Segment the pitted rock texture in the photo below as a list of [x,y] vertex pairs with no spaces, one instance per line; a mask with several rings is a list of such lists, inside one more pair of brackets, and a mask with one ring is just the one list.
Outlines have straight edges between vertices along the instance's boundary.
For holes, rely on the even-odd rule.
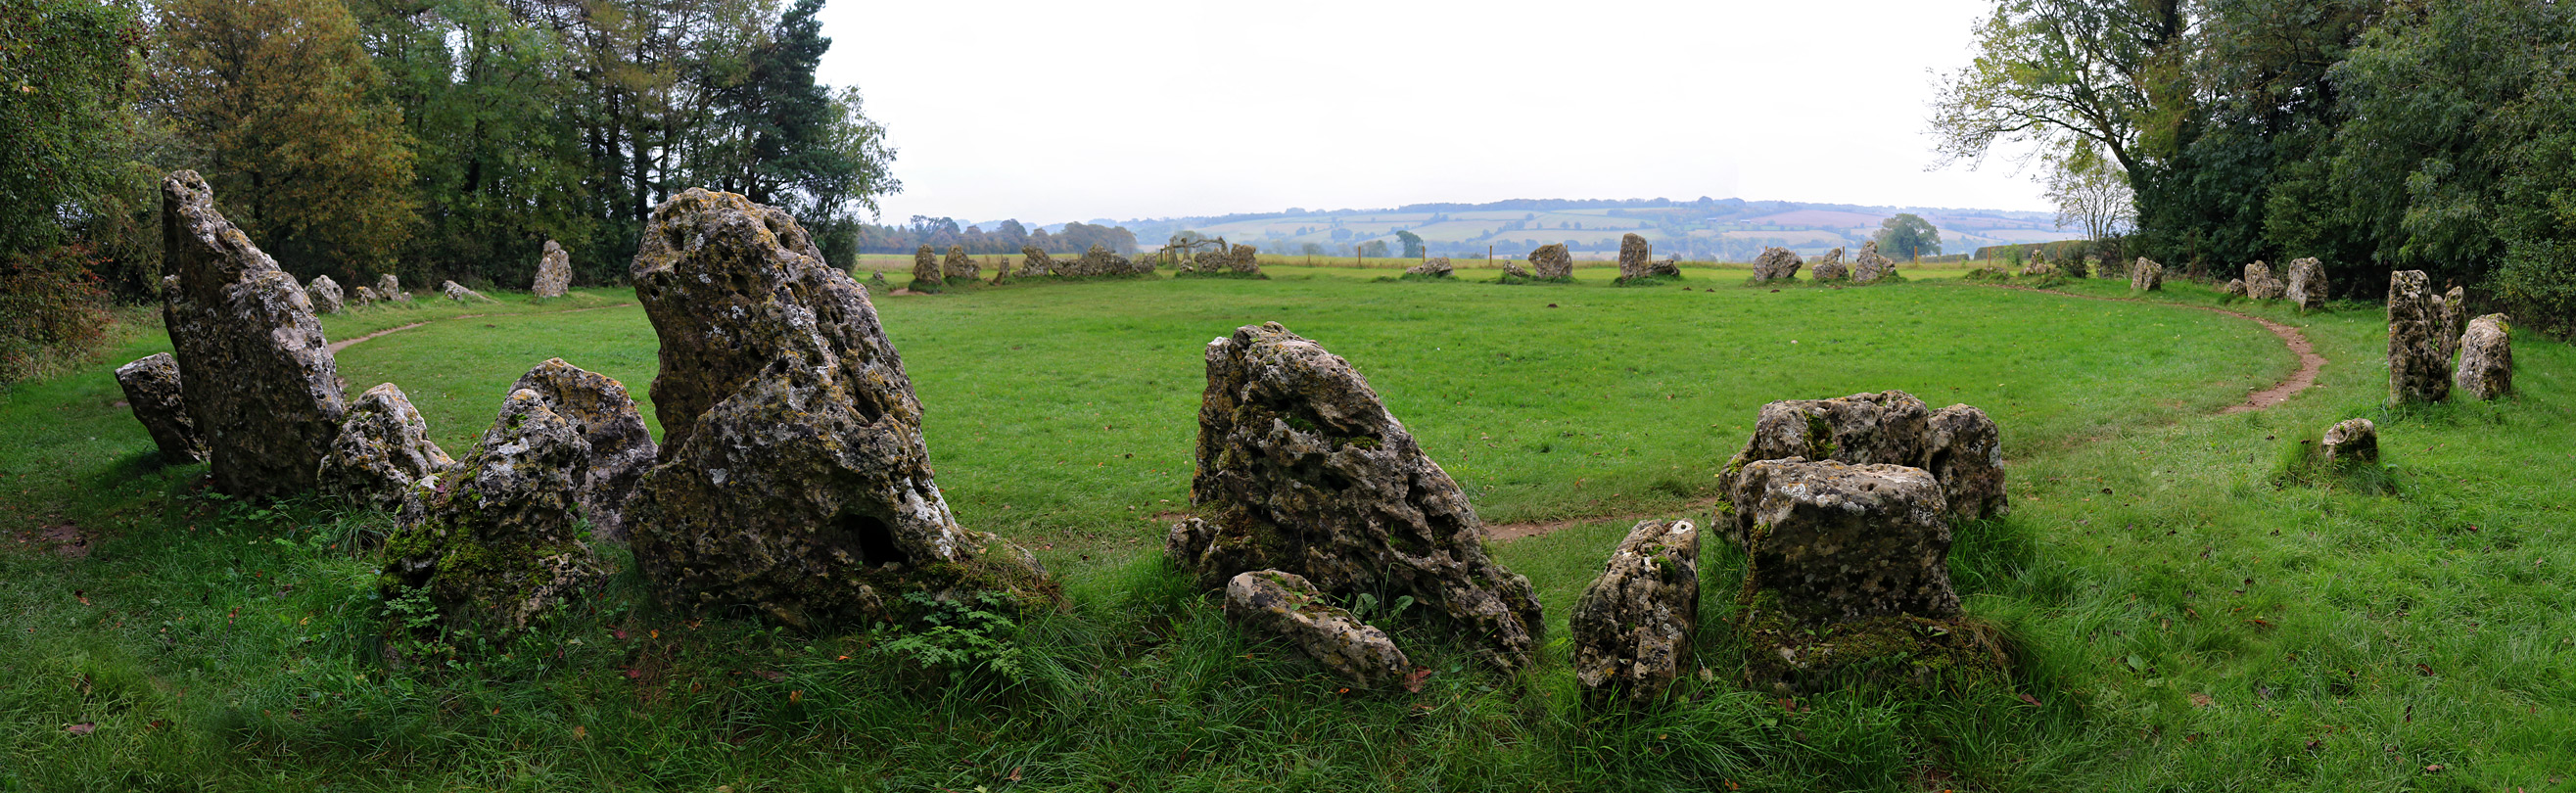
[[1677,681],[1694,669],[1693,656],[1700,597],[1698,582],[1699,531],[1689,521],[1640,521],[1613,551],[1602,573],[1583,592],[1570,617],[1574,668],[1587,700],[1596,705],[1616,701],[1648,704],[1663,697]]
[[545,242],[531,288],[532,296],[541,299],[562,298],[567,293],[571,276],[568,254],[556,241],[550,239]]
[[1033,245],[1023,247],[1022,252],[1024,259],[1021,270],[1024,275],[1035,276],[1045,276],[1054,274],[1055,263],[1047,252]]
[[952,245],[947,249],[942,265],[942,274],[947,278],[973,280],[979,279],[981,274],[981,266],[967,255],[962,245]]
[[1501,267],[1504,278],[1530,279],[1534,277],[1534,273],[1516,261],[1510,260],[1503,260]]
[[2010,504],[2007,492],[1999,428],[1984,411],[1964,404],[1955,404],[1931,413],[1922,467],[1939,482],[1952,517],[1981,519],[2010,514]]
[[1648,269],[1648,276],[1657,276],[1678,277],[1680,273],[1679,267],[1680,261],[1677,256],[1668,256],[1666,259],[1650,262]]
[[411,299],[409,295],[401,289],[399,278],[394,274],[388,273],[381,276],[375,285],[375,290],[380,300],[390,302],[407,302]]
[[1636,233],[1625,233],[1621,239],[1618,262],[1620,270],[1619,279],[1623,281],[1651,276],[1651,246],[1646,239]]
[[925,284],[935,289],[943,279],[942,266],[938,255],[930,245],[925,244],[916,248],[913,271],[913,289],[923,289]]
[[1871,240],[1864,243],[1852,266],[1852,278],[1855,283],[1866,285],[1874,283],[1895,272],[1897,265],[1896,261],[1879,253],[1876,240]]
[[1528,259],[1535,278],[1542,280],[1570,280],[1573,262],[1567,248],[1561,243],[1549,243],[1536,248],[1529,254]]
[[2329,427],[2322,437],[2320,448],[2325,461],[2330,464],[2346,462],[2368,463],[2377,461],[2379,457],[2375,423],[2365,418],[2356,418],[2343,421]]
[[317,466],[337,433],[345,404],[333,357],[304,289],[214,209],[212,191],[195,172],[182,170],[164,179],[164,316],[175,347],[184,402],[206,440],[215,488],[236,496],[280,495],[310,489]]
[[318,275],[306,285],[306,292],[318,313],[339,314],[344,310],[345,294],[340,286],[326,275]]
[[381,301],[381,298],[373,288],[368,286],[358,286],[355,291],[353,300],[356,306],[362,307]]
[[583,516],[591,522],[593,536],[606,541],[623,541],[626,535],[623,513],[643,474],[655,464],[659,450],[626,388],[618,380],[573,366],[559,357],[543,362],[523,376],[511,389],[532,391],[550,410],[575,426],[589,447],[576,480],[576,498]]
[[2027,277],[2034,276],[2044,276],[2058,273],[2057,267],[2046,261],[2034,260],[2023,267],[2018,275]]
[[1838,247],[1807,263],[1812,278],[1819,281],[1842,280],[1850,277],[1850,267],[1844,263],[1844,248]]
[[206,441],[186,406],[178,364],[170,353],[155,353],[115,369],[115,375],[133,413],[155,443],[164,464],[177,465],[198,462],[204,459],[207,451]]
[[[1786,400],[1765,404],[1745,445],[1720,471],[1720,490],[1732,494],[1743,469],[1755,461],[1795,458],[1838,461],[1851,464],[1891,464],[1925,469],[1939,481],[1955,518],[1978,519],[2009,514],[1999,429],[1983,411],[1960,403],[1932,412],[1924,402],[1903,391],[1894,390],[1821,400]],[[1727,527],[1728,537],[1739,543],[1744,539]]]
[[487,296],[450,280],[442,282],[440,290],[443,296],[455,302],[464,303],[477,301],[490,302],[498,302]]
[[1445,257],[1432,257],[1415,266],[1407,269],[1406,274],[1443,278],[1451,277],[1454,273],[1454,267],[1451,261]]
[[2243,298],[2248,296],[2246,283],[2242,278],[2230,280],[2222,289],[2223,294],[2229,297]]
[[2137,291],[2161,291],[2164,268],[2158,263],[2144,257],[2137,257],[2130,268],[2131,288]]
[[2481,400],[2495,400],[2512,389],[2512,361],[2509,321],[2506,315],[2498,313],[2485,315],[2471,321],[2461,339],[2458,363],[2454,375],[2454,386],[2470,397]]
[[2289,265],[2283,295],[2291,302],[2304,310],[2313,310],[2322,308],[2329,291],[2327,276],[2319,260],[2312,257],[2293,260]]
[[1803,260],[1791,251],[1778,247],[1768,247],[1753,261],[1754,279],[1762,282],[1794,279],[1797,271],[1803,264]]
[[433,485],[424,481],[414,492],[424,514],[388,540],[383,594],[390,600],[423,589],[448,626],[508,636],[538,623],[561,604],[587,596],[605,576],[605,568],[578,534],[573,493],[588,449],[577,428],[547,408],[534,391],[512,391],[496,419],[469,456]]
[[317,490],[356,506],[398,512],[417,483],[446,471],[455,461],[429,438],[427,424],[402,390],[390,382],[373,387],[351,402],[340,432],[317,469]]
[[1259,275],[1260,271],[1257,247],[1250,245],[1237,244],[1232,246],[1231,253],[1227,265],[1233,273],[1246,275]]
[[2283,298],[2287,286],[2264,261],[2259,260],[2245,265],[2242,279],[2245,283],[2247,296],[2255,300],[2275,300]]
[[1122,255],[1117,254],[1098,244],[1094,244],[1077,260],[1071,263],[1071,275],[1082,276],[1112,276],[1148,274],[1154,272],[1154,265],[1151,259],[1132,260]]
[[1924,470],[1896,465],[1857,465],[1794,458],[1755,462],[1745,468],[1734,490],[1737,531],[1747,539],[1747,592],[1771,591],[1779,596],[1779,607],[1801,622],[1815,624],[1889,615],[1950,619],[1960,615],[1960,601],[1952,587],[1946,557],[1953,538],[1939,484]]
[[2454,360],[2460,349],[2468,318],[2464,289],[2455,285],[2439,298],[2439,315],[2441,319],[2441,328],[2438,332],[2441,345],[2440,359],[2447,362]]
[[1349,611],[1328,604],[1323,593],[1302,576],[1275,570],[1261,570],[1241,573],[1227,581],[1224,611],[1228,620],[1249,632],[1283,638],[1322,666],[1366,688],[1401,681],[1413,665],[1384,631],[1361,621]]
[[1528,581],[1490,560],[1484,546],[1484,528],[1459,486],[1430,458],[1349,363],[1276,323],[1244,327],[1207,345],[1208,385],[1203,397],[1192,497],[1197,516],[1174,527],[1166,546],[1171,559],[1209,589],[1246,570],[1275,569],[1298,573],[1337,597],[1410,595],[1466,633],[1489,662],[1506,669],[1526,668],[1542,625],[1538,602]]
[[2387,300],[2389,387],[2389,405],[2443,401],[2449,394],[2453,373],[2444,352],[2449,348],[2439,337],[2443,332],[2441,311],[2429,289],[2429,279],[2423,271],[2393,271]]
[[744,609],[794,626],[893,619],[899,590],[996,591],[1022,599],[1055,597],[1055,589],[1026,552],[958,525],[933,478],[920,426],[922,408],[865,292],[845,274],[824,264],[810,237],[786,212],[735,195],[691,188],[654,209],[630,274],[660,341],[660,371],[650,391],[665,434],[658,465],[645,474],[624,518],[638,565],[665,601],[687,609]]

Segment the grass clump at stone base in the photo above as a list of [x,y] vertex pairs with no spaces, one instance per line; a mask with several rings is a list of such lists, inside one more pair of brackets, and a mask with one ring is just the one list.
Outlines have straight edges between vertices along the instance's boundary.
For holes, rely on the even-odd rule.
[[1685,278],[1677,273],[1672,275],[1647,275],[1625,278],[1618,278],[1613,280],[1613,285],[1621,287],[1654,287],[1681,283]]
[[1171,277],[1177,279],[1227,279],[1250,280],[1268,280],[1270,276],[1257,272],[1241,272],[1230,270],[1219,270],[1215,271],[1174,271]]
[[1556,278],[1542,278],[1532,275],[1522,275],[1510,272],[1503,272],[1496,277],[1495,283],[1509,285],[1556,285],[1571,284],[1576,282],[1571,274]]

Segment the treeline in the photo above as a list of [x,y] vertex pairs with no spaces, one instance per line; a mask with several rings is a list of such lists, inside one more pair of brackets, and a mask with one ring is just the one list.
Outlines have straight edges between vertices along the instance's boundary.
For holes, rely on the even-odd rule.
[[1137,252],[1138,235],[1124,227],[1069,222],[1053,233],[1042,226],[1031,230],[1016,220],[1004,220],[989,232],[976,225],[962,227],[954,218],[914,216],[904,225],[863,224],[857,229],[858,251],[873,253],[911,253],[925,243],[942,252],[952,245],[962,245],[966,252],[976,254],[1016,254],[1031,244],[1050,253],[1080,254],[1095,245],[1125,256]]
[[2136,2],[2129,0],[2029,0],[2003,4],[1978,30],[1980,57],[1947,81],[1933,122],[1951,156],[1974,160],[2002,142],[2037,143],[2060,184],[2081,184],[2087,174],[2112,174],[2126,184],[2135,225],[2124,251],[2220,277],[2248,261],[2319,257],[2340,297],[2378,299],[2392,270],[2422,269],[2440,285],[2458,284],[2524,323],[2567,332],[2576,322],[2576,54],[2576,5],[2470,0],[2231,0]]
[[195,168],[216,188],[220,209],[300,280],[322,273],[351,284],[391,271],[413,284],[449,279],[524,287],[548,238],[570,250],[579,282],[620,281],[651,207],[693,185],[732,191],[790,210],[815,233],[827,256],[855,254],[877,197],[898,190],[882,128],[863,115],[857,90],[817,84],[814,70],[832,42],[820,34],[821,0],[170,0],[139,6],[119,0],[0,0],[0,146],[33,154],[0,163],[0,251],[15,274],[43,266],[134,299],[151,295],[158,277],[158,177],[172,169]]

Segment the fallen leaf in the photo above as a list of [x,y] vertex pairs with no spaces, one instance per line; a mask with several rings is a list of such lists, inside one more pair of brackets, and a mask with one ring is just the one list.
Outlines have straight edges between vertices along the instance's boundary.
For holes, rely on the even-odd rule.
[[581,740],[586,738],[586,725],[576,725],[572,731],[573,738],[577,740]]
[[788,697],[788,701],[792,704],[797,704],[801,703],[802,697],[802,690],[792,690]]
[[2025,693],[2017,694],[2020,700],[2034,707],[2043,707],[2042,702],[2030,694]]
[[1019,767],[1014,767],[1010,773],[1006,776],[1004,781],[1011,782],[1016,782],[1021,781],[1023,768]]
[[2424,771],[2432,773],[2438,773],[2445,770],[2445,766],[2437,763],[2425,766]]
[[1418,693],[1422,688],[1424,682],[1434,671],[1427,667],[1418,667],[1414,670],[1404,675],[1401,679],[1403,687],[1409,692]]
[[2214,704],[2214,698],[2205,693],[2194,692],[2188,695],[2189,700],[2195,707],[2208,707]]
[[83,722],[81,723],[66,725],[62,730],[73,735],[90,735],[95,731],[96,727],[94,722]]

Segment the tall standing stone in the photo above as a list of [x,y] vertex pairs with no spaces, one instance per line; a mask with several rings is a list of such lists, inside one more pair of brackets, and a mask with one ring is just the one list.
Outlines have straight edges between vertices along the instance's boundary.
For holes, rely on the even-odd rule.
[[2441,325],[2439,340],[2441,344],[2440,360],[2447,362],[2453,361],[2459,351],[2468,320],[2464,289],[2455,285],[2443,296],[2439,298]]
[[1584,590],[1570,617],[1574,668],[1588,700],[1597,705],[1616,700],[1647,704],[1660,698],[1691,669],[1700,600],[1698,567],[1699,533],[1690,521],[1640,521],[1613,551],[1602,573]]
[[299,492],[312,487],[317,466],[338,431],[345,404],[332,354],[304,290],[214,208],[212,191],[194,171],[172,172],[163,182],[164,212],[165,321],[174,342],[185,404],[207,440],[215,488],[235,496],[264,496]]
[[974,280],[980,278],[981,266],[967,255],[962,245],[952,245],[948,248],[942,266],[944,278]]
[[940,261],[932,246],[924,244],[917,248],[912,273],[913,278],[908,288],[917,292],[937,292],[943,290],[944,278]]
[[409,401],[406,394],[390,382],[369,389],[351,403],[338,436],[317,470],[317,490],[356,506],[391,511],[402,509],[415,484],[427,477],[438,475],[454,464],[449,455],[429,439],[426,421]]
[[1251,245],[1233,244],[1228,263],[1231,272],[1240,275],[1260,275],[1257,247]]
[[329,314],[341,313],[344,309],[344,292],[340,286],[326,275],[317,275],[306,287],[306,291],[317,312]]
[[534,626],[565,603],[588,596],[606,576],[606,569],[579,532],[574,500],[582,460],[589,452],[580,432],[529,390],[516,390],[507,397],[495,421],[466,460],[451,469],[437,488],[418,487],[410,497],[421,505],[421,517],[388,537],[382,582],[388,601],[424,592],[448,627],[504,637]]
[[1897,267],[1896,261],[1879,253],[1876,239],[1865,242],[1852,267],[1852,278],[1854,282],[1863,285],[1872,284],[1894,273]]
[[1622,235],[1619,253],[1620,281],[1626,281],[1651,276],[1651,246],[1646,239],[1636,233],[1627,233]]
[[2248,298],[2256,300],[2277,300],[2284,296],[2286,286],[2275,274],[2268,264],[2263,261],[2258,260],[2245,265],[2242,272]]
[[569,266],[568,253],[555,241],[550,239],[545,242],[531,290],[533,296],[542,299],[560,298],[567,293],[571,275]]
[[2386,308],[2389,327],[2388,357],[2389,371],[2389,405],[2437,402],[2447,398],[2451,380],[2449,362],[2443,354],[2445,347],[2439,338],[2442,320],[2425,272],[2410,270],[2392,273]]
[[1776,280],[1794,280],[1796,273],[1803,263],[1802,259],[1794,253],[1784,248],[1774,246],[1765,248],[1763,252],[1757,256],[1753,263],[1754,278],[1758,283]]
[[2159,263],[2144,257],[2137,257],[2130,269],[2131,288],[2136,291],[2161,291],[2164,269]]
[[650,390],[665,433],[658,464],[644,475],[625,518],[637,562],[665,602],[687,609],[741,609],[796,626],[902,618],[911,609],[897,596],[902,591],[1001,591],[1023,599],[1055,597],[1054,586],[1025,551],[958,525],[934,480],[921,430],[922,408],[863,288],[825,263],[808,235],[786,212],[731,194],[692,188],[654,209],[630,274],[660,341],[660,370]]
[[1053,275],[1055,265],[1050,255],[1044,250],[1033,245],[1028,245],[1021,248],[1024,259],[1021,269],[1022,275],[1035,276]]
[[2295,259],[2288,265],[2288,272],[2283,294],[2290,301],[2304,310],[2314,310],[2322,307],[2329,290],[2327,276],[2319,260],[2313,257]]
[[171,353],[157,353],[129,363],[115,370],[115,375],[133,413],[153,440],[165,464],[189,464],[205,459],[207,444],[185,402],[178,365]]
[[1462,490],[1424,451],[1349,363],[1275,323],[1244,327],[1207,345],[1208,384],[1202,403],[1192,496],[1196,516],[1173,527],[1165,550],[1179,567],[1194,572],[1201,587],[1213,588],[1242,572],[1269,568],[1297,574],[1338,597],[1410,595],[1466,633],[1487,660],[1508,670],[1527,667],[1542,625],[1538,602],[1527,579],[1494,563],[1485,552],[1483,526]]
[[659,451],[625,386],[615,379],[575,367],[558,357],[535,366],[512,386],[513,393],[524,390],[534,394],[553,413],[570,423],[585,438],[586,452],[574,481],[581,514],[591,522],[594,536],[609,541],[621,541],[626,537],[624,511],[643,475],[656,463]]
[[2510,391],[2512,386],[2512,359],[2508,317],[2502,313],[2484,315],[2470,322],[2460,342],[2460,351],[2454,382],[2458,389],[2478,400],[2494,400]]
[[1562,243],[1549,243],[1538,247],[1531,252],[1528,257],[1535,278],[1540,280],[1557,281],[1571,280],[1573,261],[1567,248]]

